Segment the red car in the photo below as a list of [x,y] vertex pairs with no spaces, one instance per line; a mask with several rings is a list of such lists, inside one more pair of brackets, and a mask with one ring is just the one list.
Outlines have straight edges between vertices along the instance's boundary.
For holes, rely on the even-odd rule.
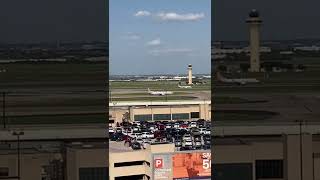
[[186,124],[182,124],[181,123],[180,128],[187,129],[188,127],[188,125]]
[[165,125],[161,124],[159,124],[158,127],[159,130],[165,130]]

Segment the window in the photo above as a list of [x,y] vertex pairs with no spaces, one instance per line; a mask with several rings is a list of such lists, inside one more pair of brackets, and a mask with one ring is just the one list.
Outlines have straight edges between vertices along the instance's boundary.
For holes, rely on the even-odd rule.
[[9,168],[5,167],[0,167],[0,177],[5,177],[9,176]]
[[148,114],[144,115],[134,115],[134,120],[137,121],[151,121],[152,119],[152,115],[151,114]]
[[108,169],[105,167],[100,167],[96,168],[79,168],[79,180],[105,180],[109,177],[108,173]]
[[223,180],[252,180],[253,178],[252,168],[252,163],[232,163],[230,164],[212,164],[212,171],[215,172],[213,175],[212,179]]
[[283,178],[283,160],[256,160],[256,179],[260,179],[265,178],[269,179],[276,178]]
[[116,163],[115,162],[114,167],[118,167],[133,166],[144,165],[145,162],[149,167],[150,165],[151,164],[145,161],[133,161],[131,162],[126,162]]
[[191,112],[191,118],[200,118],[199,113],[200,112]]
[[154,114],[154,120],[171,120],[171,115],[169,114]]
[[189,119],[189,113],[178,113],[176,114],[172,114],[172,119],[174,120],[178,120],[185,119],[185,120]]

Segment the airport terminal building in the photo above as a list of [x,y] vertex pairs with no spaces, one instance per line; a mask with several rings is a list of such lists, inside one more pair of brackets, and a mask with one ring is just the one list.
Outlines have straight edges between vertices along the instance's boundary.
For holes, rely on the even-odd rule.
[[125,114],[128,114],[128,121],[157,121],[180,120],[199,120],[197,119],[211,120],[211,101],[205,100],[201,101],[166,101],[144,102],[109,102],[109,121],[112,125],[116,125],[117,122],[121,123]]

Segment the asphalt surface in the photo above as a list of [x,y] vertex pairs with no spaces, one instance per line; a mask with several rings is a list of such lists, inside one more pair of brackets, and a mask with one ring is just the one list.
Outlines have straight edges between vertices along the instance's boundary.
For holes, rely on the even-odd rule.
[[[274,112],[279,114],[268,119],[269,122],[275,122],[273,123],[282,122],[304,121],[315,122],[319,121],[320,113],[320,92],[312,92],[290,93],[274,93],[276,92],[268,93],[247,93],[242,91],[238,93],[214,93],[216,95],[244,98],[248,100],[257,101],[266,101],[259,103],[252,103],[230,104],[217,104],[214,106],[215,110],[235,110],[258,111],[265,111]],[[217,121],[223,121],[222,119]]]

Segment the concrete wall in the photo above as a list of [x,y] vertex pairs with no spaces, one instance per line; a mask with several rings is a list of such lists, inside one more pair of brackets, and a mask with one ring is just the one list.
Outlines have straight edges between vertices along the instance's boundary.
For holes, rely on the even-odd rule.
[[[147,175],[151,177],[152,177],[152,171],[153,163],[152,154],[161,153],[170,153],[174,152],[175,149],[174,144],[160,144],[158,145],[153,145],[149,146],[144,150],[135,151],[115,152],[111,152],[109,156],[109,164],[110,176],[110,180],[114,180],[115,177],[123,176],[127,176],[143,174]],[[135,161],[145,161],[151,164],[150,165],[149,167],[146,163],[142,165],[132,166],[118,167],[114,167],[115,162],[116,163],[125,162],[132,162]]]
[[[29,179],[35,180],[39,180],[41,179],[42,167],[44,165],[48,165],[50,161],[54,160],[57,154],[51,153],[53,154],[46,154],[40,153],[38,154],[22,154],[21,157],[21,164],[20,168],[21,176],[21,180],[31,180]],[[17,156],[16,154],[12,154],[10,155],[0,155],[0,167],[8,167],[9,169],[9,176],[17,176],[18,174],[18,161]]]
[[67,148],[67,180],[79,180],[79,168],[88,168],[103,167],[107,167],[108,165],[108,151],[105,149],[77,149]]

